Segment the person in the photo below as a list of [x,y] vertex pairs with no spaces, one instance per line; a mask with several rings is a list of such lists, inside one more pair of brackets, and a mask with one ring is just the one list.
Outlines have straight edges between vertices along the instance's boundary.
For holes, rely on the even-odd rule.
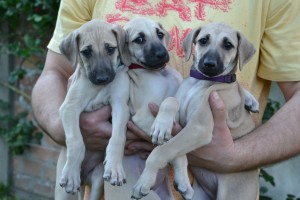
[[[247,0],[243,1],[233,0],[184,1],[152,0],[135,1],[121,0],[86,1],[82,0],[62,0],[61,2],[54,34],[48,46],[48,51],[44,68],[32,91],[32,105],[34,114],[40,127],[57,143],[61,145],[65,145],[65,137],[58,111],[64,99],[67,90],[68,80],[74,71],[65,57],[61,55],[58,47],[61,41],[66,35],[86,22],[95,18],[122,25],[136,16],[146,16],[160,22],[170,33],[172,38],[170,44],[170,65],[176,68],[185,78],[188,74],[191,63],[184,62],[184,56],[181,47],[182,40],[191,29],[213,21],[222,21],[232,26],[243,33],[253,44],[257,50],[254,57],[242,72],[238,72],[238,80],[260,101],[260,114],[255,117],[258,127],[246,136],[233,141],[226,123],[226,114],[223,102],[215,91],[210,94],[210,103],[214,118],[213,140],[209,145],[195,150],[188,154],[189,164],[194,166],[203,167],[216,172],[234,172],[252,169],[278,162],[294,156],[300,153],[300,124],[298,120],[300,116],[300,108],[298,104],[300,100],[300,13],[300,1],[290,0]],[[82,113],[80,117],[81,129],[86,147],[91,150],[104,150],[111,134],[110,113],[110,107],[106,106],[96,111],[88,113]],[[272,81],[276,81],[286,100],[285,105],[267,122],[261,125],[260,123]],[[143,133],[130,121],[127,126],[134,134],[128,136],[127,154],[142,152],[141,156],[145,157],[153,149],[153,145],[144,139]],[[154,112],[158,110],[158,105],[150,104],[149,108]]]

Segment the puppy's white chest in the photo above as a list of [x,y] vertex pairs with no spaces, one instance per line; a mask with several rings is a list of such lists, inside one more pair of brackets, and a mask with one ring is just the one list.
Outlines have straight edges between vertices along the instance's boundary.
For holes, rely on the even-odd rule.
[[[95,91],[95,93],[94,97],[86,101],[86,105],[84,111],[92,111],[100,108],[106,105],[109,105],[110,103],[110,95],[109,88],[107,87],[102,87]],[[99,92],[96,92],[97,91]]]
[[181,125],[186,125],[187,121],[192,117],[194,112],[196,111],[200,104],[202,104],[202,103],[206,89],[210,86],[209,82],[203,81],[199,81],[193,78],[188,78],[183,81],[182,85],[179,90],[180,90],[177,94],[176,98],[177,98],[180,104],[179,116]]

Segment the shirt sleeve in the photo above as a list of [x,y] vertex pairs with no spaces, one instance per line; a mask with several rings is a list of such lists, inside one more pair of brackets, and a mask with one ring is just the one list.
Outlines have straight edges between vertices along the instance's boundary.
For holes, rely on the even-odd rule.
[[260,65],[258,71],[258,76],[264,79],[275,81],[300,81],[300,1],[296,0],[270,0],[268,15],[266,20],[265,31],[262,38],[260,52],[261,53],[260,60]]
[[61,0],[60,7],[58,13],[55,29],[52,37],[47,47],[51,50],[60,54],[59,45],[65,36],[67,35],[72,31],[78,28],[83,24],[91,20],[92,16],[93,6],[93,0]]

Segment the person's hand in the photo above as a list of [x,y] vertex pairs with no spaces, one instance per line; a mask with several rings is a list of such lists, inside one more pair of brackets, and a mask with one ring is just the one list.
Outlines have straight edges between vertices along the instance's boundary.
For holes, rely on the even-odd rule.
[[203,167],[210,170],[218,172],[225,172],[233,170],[234,160],[234,143],[232,138],[231,133],[227,125],[226,119],[227,113],[224,103],[217,93],[218,92],[213,91],[210,95],[209,101],[213,115],[214,119],[214,124],[213,135],[211,143],[201,148],[199,148],[189,153],[188,156],[189,164],[199,167]]
[[111,136],[112,129],[111,120],[110,122],[111,114],[111,107],[109,106],[105,106],[97,110],[90,112],[85,112],[81,113],[80,118],[80,126],[82,135],[85,145],[88,150],[97,151],[101,150],[103,151],[105,150],[109,140]]
[[129,121],[127,126],[128,128],[126,144],[125,149],[125,155],[129,155],[133,154],[138,153],[139,155],[142,159],[146,159],[155,146],[151,143],[151,139],[150,138],[145,132],[138,127],[131,121]]
[[[131,121],[129,121],[128,124],[129,134],[127,134],[127,138],[126,153],[129,154],[138,152],[139,154],[142,159],[146,159],[151,152],[155,147],[155,145],[151,142],[151,138]],[[154,117],[155,116],[156,116],[159,110],[159,106],[153,103],[149,103],[149,108]],[[178,124],[180,123],[175,123],[172,130],[172,135],[174,136],[183,128]]]

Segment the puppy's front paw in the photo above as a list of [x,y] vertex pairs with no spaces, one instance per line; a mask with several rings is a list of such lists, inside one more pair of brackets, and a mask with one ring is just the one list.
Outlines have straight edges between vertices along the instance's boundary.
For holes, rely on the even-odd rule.
[[119,165],[118,163],[109,161],[109,159],[106,159],[104,162],[105,167],[104,174],[103,176],[104,180],[110,182],[111,185],[116,186],[114,185],[121,186],[126,183],[126,179],[125,174],[123,167],[121,163]]
[[141,199],[142,197],[147,196],[150,192],[152,186],[154,185],[156,176],[150,176],[150,175],[146,177],[142,174],[139,179],[135,186],[133,188],[133,192],[131,198],[132,199]]
[[174,123],[174,120],[173,120],[169,118],[156,118],[151,128],[151,133],[152,143],[154,144],[161,145],[170,140],[172,136],[171,134]]
[[80,190],[81,183],[80,176],[80,169],[78,170],[73,169],[69,169],[66,167],[64,167],[62,174],[62,176],[59,183],[61,187],[65,188],[65,190],[67,193],[76,194],[76,192]]
[[256,99],[251,93],[246,90],[244,90],[245,98],[245,109],[249,111],[249,112],[258,113],[259,111],[259,103]]

